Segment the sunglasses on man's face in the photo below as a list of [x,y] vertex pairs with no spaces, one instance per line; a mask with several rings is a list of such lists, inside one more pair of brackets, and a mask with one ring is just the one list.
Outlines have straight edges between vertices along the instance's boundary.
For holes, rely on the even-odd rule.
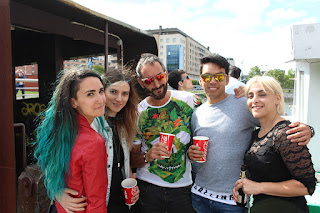
[[210,82],[214,77],[215,81],[220,82],[224,80],[227,75],[222,73],[215,74],[211,74],[207,73],[206,74],[202,74],[201,77],[202,78],[204,82]]
[[187,75],[183,77],[180,81],[182,81],[186,78],[189,79],[191,78]]
[[161,81],[165,80],[165,73],[162,73],[158,74],[154,77],[152,77],[141,79],[141,81],[148,85],[149,85],[154,82],[155,78],[159,81]]

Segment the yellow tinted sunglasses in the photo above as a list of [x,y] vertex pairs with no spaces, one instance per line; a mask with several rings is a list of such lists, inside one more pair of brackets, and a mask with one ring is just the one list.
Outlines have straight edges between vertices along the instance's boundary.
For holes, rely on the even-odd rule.
[[224,80],[227,75],[222,73],[213,74],[205,73],[207,74],[202,74],[201,77],[202,78],[204,82],[210,82],[214,77],[215,81],[220,82]]

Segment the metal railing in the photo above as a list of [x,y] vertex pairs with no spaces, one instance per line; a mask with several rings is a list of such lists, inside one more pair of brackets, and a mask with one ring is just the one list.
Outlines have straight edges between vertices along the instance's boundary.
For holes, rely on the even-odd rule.
[[[37,90],[40,88],[38,87],[27,87],[24,86],[20,87],[16,87],[16,90],[22,90],[23,88],[25,94],[23,94],[21,93],[16,95],[16,99],[21,100],[19,99],[35,98],[39,97],[39,94],[26,94],[25,92],[28,91],[33,90]],[[15,78],[15,81],[18,82],[38,82],[38,79],[34,79],[20,78]]]

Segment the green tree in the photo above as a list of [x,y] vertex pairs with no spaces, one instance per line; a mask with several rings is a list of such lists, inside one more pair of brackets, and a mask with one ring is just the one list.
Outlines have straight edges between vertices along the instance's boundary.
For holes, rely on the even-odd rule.
[[[265,75],[275,77],[273,78],[277,79],[282,87],[282,88],[287,89],[293,89],[294,87],[294,81],[295,73],[291,68],[288,72],[288,74],[285,74],[285,72],[280,70],[281,69],[272,69],[274,70],[269,70],[269,71],[265,73]],[[256,67],[251,68],[247,78],[246,81],[257,75],[263,75],[258,66],[254,66]]]
[[199,82],[197,80],[193,79],[192,80],[192,84],[195,85],[199,85]]
[[100,74],[101,75],[105,73],[105,68],[103,66],[99,65],[94,65],[93,67],[93,71],[94,71]]
[[285,76],[287,76],[287,80],[286,87],[283,88],[293,89],[294,87],[294,85],[295,71],[291,69],[287,72],[289,73]]
[[266,75],[271,76],[272,76],[279,81],[280,85],[285,89],[292,89],[294,86],[294,81],[289,79],[293,79],[295,75],[293,70],[291,69],[289,70],[287,75],[282,71],[278,69],[274,69],[267,72]]
[[282,71],[278,69],[273,69],[275,70],[269,70],[266,74],[267,76],[271,76],[278,80],[281,86],[284,88],[286,80],[284,71]]
[[246,82],[253,77],[257,75],[262,76],[262,73],[258,66],[254,66],[256,67],[252,67],[249,72],[248,75],[247,79],[246,77]]

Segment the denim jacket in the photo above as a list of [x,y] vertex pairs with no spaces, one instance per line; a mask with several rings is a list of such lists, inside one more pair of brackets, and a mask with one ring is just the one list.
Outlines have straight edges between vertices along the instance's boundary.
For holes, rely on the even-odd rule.
[[[110,192],[112,177],[113,157],[114,150],[113,149],[113,144],[112,137],[113,133],[107,122],[104,117],[97,117],[99,118],[95,118],[91,125],[91,127],[95,130],[105,139],[105,143],[106,149],[108,156],[107,166],[108,184],[106,200],[107,206],[109,200]],[[125,138],[126,137],[121,137],[120,141],[121,143],[124,155],[124,163],[125,177],[123,178],[129,178],[130,174],[130,154],[128,144]]]

